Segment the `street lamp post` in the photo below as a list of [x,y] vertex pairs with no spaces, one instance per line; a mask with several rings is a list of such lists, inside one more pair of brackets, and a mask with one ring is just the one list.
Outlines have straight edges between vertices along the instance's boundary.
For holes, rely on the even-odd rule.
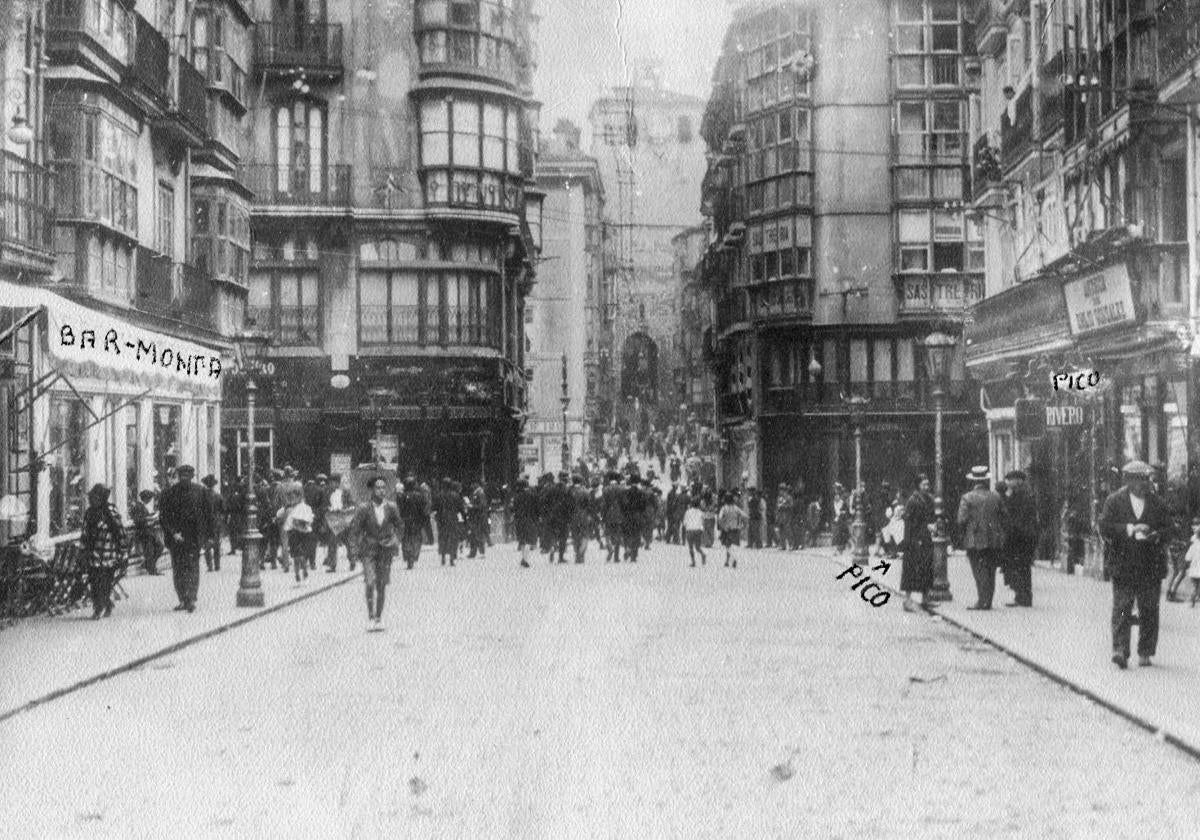
[[570,447],[568,435],[568,419],[567,415],[570,399],[568,389],[567,355],[563,352],[562,359],[562,384],[562,394],[560,398],[562,409],[562,427],[561,466],[562,471],[569,472]]
[[853,562],[858,565],[865,566],[869,564],[869,553],[867,541],[867,524],[865,520],[863,483],[862,478],[862,425],[866,406],[870,400],[858,395],[853,395],[845,400],[849,406],[852,420],[855,449],[855,489],[852,497],[854,501],[853,520],[851,524],[852,554]]
[[950,602],[952,598],[948,580],[947,561],[947,550],[948,540],[944,504],[943,467],[943,419],[945,395],[945,384],[950,360],[957,342],[953,337],[941,332],[933,332],[923,342],[929,363],[935,412],[935,530],[933,538],[933,584],[927,597],[930,602]]
[[236,339],[246,375],[248,454],[246,524],[243,540],[241,577],[236,595],[236,606],[258,608],[265,605],[260,573],[263,551],[263,537],[258,528],[258,513],[255,478],[256,468],[256,432],[255,409],[257,389],[255,378],[261,352],[270,340],[270,335],[254,332],[241,332]]

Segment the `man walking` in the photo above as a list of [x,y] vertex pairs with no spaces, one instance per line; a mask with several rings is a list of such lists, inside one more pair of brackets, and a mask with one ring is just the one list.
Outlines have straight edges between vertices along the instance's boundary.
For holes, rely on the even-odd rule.
[[174,609],[194,612],[198,594],[199,574],[199,554],[208,529],[207,519],[208,515],[207,491],[193,481],[195,470],[191,465],[181,465],[177,471],[178,481],[164,492],[160,500],[160,520],[167,548],[171,556],[173,581],[180,604]]
[[400,543],[400,536],[405,527],[395,504],[386,499],[386,480],[379,475],[370,481],[370,499],[358,509],[350,526],[351,540],[363,565],[365,589],[369,615],[368,631],[383,631],[382,612],[384,607],[386,587],[390,581],[391,565]]
[[620,474],[611,470],[607,476],[607,482],[602,492],[601,501],[601,511],[608,550],[606,562],[620,563],[623,538],[623,499],[624,489],[620,486]]
[[207,572],[220,571],[221,549],[221,527],[224,511],[224,501],[216,488],[217,480],[214,475],[208,474],[200,481],[205,489],[206,532],[204,537],[203,546]]
[[584,562],[587,545],[593,529],[592,514],[592,495],[585,486],[583,477],[577,474],[572,477],[571,498],[571,516],[570,531],[575,554],[575,562],[580,565]]
[[572,516],[572,497],[568,484],[569,478],[566,472],[560,472],[557,482],[547,483],[542,498],[542,513],[550,549],[550,562],[554,563],[554,554],[558,553],[558,563],[565,563],[565,552],[569,536]]
[[643,536],[643,526],[647,501],[640,487],[640,482],[636,473],[631,473],[620,498],[622,530],[621,539],[624,545],[627,562],[636,563]]
[[1039,535],[1037,509],[1026,482],[1027,478],[1025,471],[1015,470],[1006,474],[1005,520],[1008,527],[1006,554],[1004,560],[1005,580],[1015,593],[1015,601],[1009,606],[1032,607],[1032,566]]
[[1171,536],[1172,522],[1165,505],[1150,487],[1151,467],[1142,461],[1131,461],[1122,469],[1126,484],[1105,499],[1099,525],[1100,531],[1110,549],[1110,568],[1113,587],[1112,629],[1113,663],[1122,669],[1126,668],[1130,653],[1132,616],[1135,602],[1139,619],[1138,657],[1140,666],[1149,666],[1156,651],[1159,628],[1159,604],[1162,580],[1166,575],[1165,548]]
[[763,500],[755,487],[750,487],[748,491],[747,507],[748,519],[747,548],[762,548],[763,511]]
[[986,466],[975,466],[966,477],[973,485],[973,489],[960,499],[957,520],[961,533],[962,544],[967,553],[977,590],[977,601],[969,610],[990,610],[992,606],[998,552],[1004,547],[1005,537],[1002,502],[999,495],[989,487],[990,476]]
[[155,502],[155,494],[149,490],[142,490],[138,495],[138,500],[131,505],[130,512],[134,528],[134,539],[139,548],[143,562],[143,569],[146,574],[153,575],[161,574],[157,569],[157,564],[162,548],[157,532],[159,521],[159,515]]

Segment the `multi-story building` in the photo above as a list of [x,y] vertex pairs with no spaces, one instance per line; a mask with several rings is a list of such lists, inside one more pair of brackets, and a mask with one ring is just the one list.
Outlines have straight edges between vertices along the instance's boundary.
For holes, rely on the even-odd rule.
[[[249,14],[234,0],[216,0],[195,6],[163,0],[144,5],[96,0],[51,0],[17,5],[20,27],[6,20],[4,241],[5,285],[1,291],[15,383],[0,409],[9,428],[4,492],[20,496],[39,538],[68,538],[80,525],[86,488],[98,482],[109,485],[120,509],[141,489],[162,486],[182,462],[193,464],[200,475],[220,472],[220,396],[228,371],[229,336],[241,324],[248,250],[247,194],[239,179],[238,149],[223,138],[237,134],[245,87],[231,88],[244,63]],[[46,165],[53,174],[53,219],[48,208]],[[219,47],[203,33],[223,32]]]
[[663,432],[678,408],[673,379],[675,367],[679,293],[672,274],[672,237],[696,223],[698,211],[697,196],[705,169],[705,154],[698,130],[705,103],[696,97],[665,90],[652,75],[597,99],[589,113],[593,155],[599,162],[606,198],[606,305],[602,320],[600,420],[610,432],[614,420],[623,432],[644,436],[653,429]]
[[680,406],[685,451],[697,451],[701,457],[712,456],[710,452],[699,453],[700,443],[711,439],[711,435],[701,431],[715,428],[715,394],[711,367],[712,355],[713,301],[705,282],[703,263],[711,235],[710,225],[700,224],[687,229],[673,238],[675,287],[679,290],[678,311],[677,366],[674,373],[675,392],[672,399]]
[[596,392],[598,379],[597,310],[603,284],[601,227],[604,196],[597,162],[580,150],[580,129],[566,121],[560,121],[551,140],[542,146],[537,160],[537,186],[544,194],[542,232],[543,245],[537,284],[526,300],[525,322],[527,348],[526,363],[531,375],[522,457],[523,467],[530,473],[558,472],[562,466],[563,417],[563,379],[566,375],[568,470],[590,451],[592,429],[597,415]]
[[[507,480],[517,472],[517,447],[525,398],[524,299],[531,286],[538,235],[538,196],[527,190],[533,176],[538,104],[531,98],[535,21],[530,0],[430,0],[386,4],[357,1],[285,4],[257,0],[247,148],[249,183],[253,191],[249,318],[274,336],[275,380],[259,393],[269,408],[256,442],[271,463],[324,472],[378,459],[424,476],[451,475],[461,479]],[[227,425],[245,441],[245,417],[228,391]]]
[[986,230],[986,299],[976,308],[968,333],[968,367],[983,386],[992,472],[1023,468],[1030,473],[1042,512],[1042,553],[1100,573],[1102,551],[1095,529],[1098,504],[1119,478],[1119,465],[1133,457],[1156,465],[1180,516],[1185,516],[1197,451],[1193,341],[1196,330],[1195,190],[1195,69],[1200,66],[1200,7],[1194,1],[1028,0],[1019,3],[975,2],[975,33],[983,74],[973,145],[972,208]]
[[[852,401],[864,401],[862,476],[873,485],[884,480],[907,487],[918,473],[934,471],[934,391],[922,344],[934,331],[960,336],[966,308],[982,296],[982,244],[963,208],[969,99],[977,84],[966,4],[955,0],[856,0],[842,3],[782,2],[743,7],[734,16],[715,75],[702,133],[712,155],[703,197],[716,237],[704,263],[716,301],[717,400],[724,438],[724,480],[774,488],[781,482],[805,481],[810,495],[821,495],[835,479],[851,485],[855,472]],[[947,488],[951,496],[972,461],[982,457],[977,393],[965,379],[961,340],[950,372],[945,427]]]

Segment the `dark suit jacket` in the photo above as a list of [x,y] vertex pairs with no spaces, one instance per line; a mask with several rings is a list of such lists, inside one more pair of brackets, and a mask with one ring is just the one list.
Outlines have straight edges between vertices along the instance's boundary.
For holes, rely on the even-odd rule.
[[384,520],[381,526],[376,519],[373,502],[369,501],[359,507],[350,524],[350,531],[353,544],[357,545],[360,554],[365,557],[374,555],[375,550],[380,547],[387,549],[393,555],[397,552],[404,527],[398,508],[392,501],[384,500]]
[[159,499],[160,521],[164,534],[164,538],[168,548],[174,550],[181,546],[173,536],[178,533],[182,535],[182,544],[191,547],[198,547],[208,534],[209,524],[209,491],[203,486],[190,481],[179,481],[164,491]]
[[972,490],[961,497],[957,517],[957,522],[961,529],[961,546],[968,550],[991,549],[1002,549],[1005,544],[1005,531],[1002,501],[999,495],[990,489],[980,488]]
[[[1169,539],[1173,524],[1165,505],[1158,496],[1148,493],[1141,518],[1135,517],[1128,489],[1124,487],[1108,496],[1104,503],[1099,525],[1101,534],[1110,544],[1111,577],[1115,583],[1135,585],[1153,583],[1162,579],[1167,571],[1164,547]],[[1147,524],[1152,532],[1151,540],[1138,541],[1129,536],[1125,527],[1130,524]]]

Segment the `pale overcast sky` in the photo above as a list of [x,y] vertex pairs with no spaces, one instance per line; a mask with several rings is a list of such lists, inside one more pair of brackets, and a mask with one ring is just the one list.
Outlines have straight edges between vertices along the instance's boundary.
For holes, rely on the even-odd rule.
[[627,83],[633,69],[648,62],[658,63],[663,86],[707,99],[711,91],[711,75],[730,16],[727,0],[538,0],[536,10],[542,17],[538,41],[540,59],[534,89],[543,104],[541,129],[547,136],[560,116],[570,118],[584,129],[585,148],[588,136],[586,117],[592,101],[611,86]]

